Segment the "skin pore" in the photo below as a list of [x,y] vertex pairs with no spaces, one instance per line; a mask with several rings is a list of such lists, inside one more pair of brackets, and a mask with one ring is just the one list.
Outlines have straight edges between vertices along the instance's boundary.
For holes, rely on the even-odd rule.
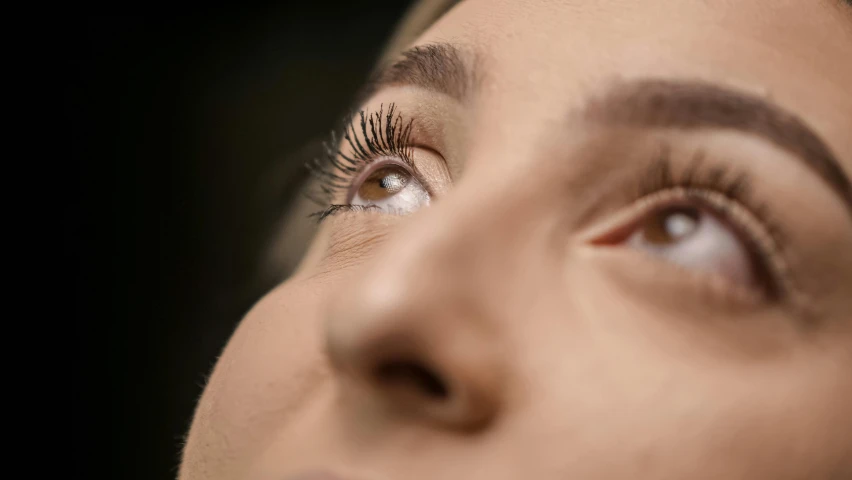
[[428,29],[399,60],[376,76],[363,95],[364,129],[357,116],[318,176],[327,204],[316,238],[295,274],[260,300],[242,321],[218,361],[201,398],[185,447],[179,475],[182,480],[324,478],[376,480],[481,479],[852,479],[852,195],[848,179],[852,172],[852,7],[828,0],[681,1],[464,0]]

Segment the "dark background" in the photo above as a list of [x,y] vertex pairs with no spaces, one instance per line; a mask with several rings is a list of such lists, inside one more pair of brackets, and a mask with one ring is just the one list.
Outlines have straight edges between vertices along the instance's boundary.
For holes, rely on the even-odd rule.
[[258,265],[275,221],[295,191],[303,172],[300,157],[291,155],[312,140],[324,135],[346,108],[408,2],[374,0],[370,2],[313,1],[269,6],[210,7],[194,12],[159,11],[117,15],[91,15],[73,22],[74,28],[60,42],[65,113],[60,120],[80,161],[73,163],[68,182],[73,194],[63,202],[65,245],[73,262],[73,295],[79,314],[75,327],[74,388],[72,446],[81,478],[174,479],[180,444],[205,377],[240,317],[271,284],[270,277],[258,277]]

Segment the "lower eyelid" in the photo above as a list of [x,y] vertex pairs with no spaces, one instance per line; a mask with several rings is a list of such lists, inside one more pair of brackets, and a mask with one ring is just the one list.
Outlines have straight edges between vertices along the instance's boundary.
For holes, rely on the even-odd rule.
[[[751,288],[733,283],[723,276],[697,271],[671,262],[661,262],[658,258],[648,255],[625,251],[621,249],[608,249],[603,251],[596,249],[594,254],[598,259],[606,262],[607,270],[616,271],[621,275],[626,275],[625,270],[629,273],[629,278],[633,281],[637,281],[644,286],[653,285],[666,292],[678,291],[674,298],[684,300],[686,305],[694,305],[694,300],[699,299],[703,302],[712,302],[715,308],[722,308],[739,312],[750,311],[757,307],[768,305],[766,296]],[[627,264],[627,269],[623,268]]]

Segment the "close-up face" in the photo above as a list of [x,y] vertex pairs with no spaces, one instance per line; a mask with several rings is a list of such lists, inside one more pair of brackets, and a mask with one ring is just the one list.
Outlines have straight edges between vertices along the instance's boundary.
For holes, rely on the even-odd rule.
[[852,479],[852,86],[852,5],[832,0],[465,0],[448,11],[374,74],[354,113],[328,143],[328,156],[316,160],[310,195],[319,201],[318,231],[297,270],[248,312],[219,358],[198,405],[179,468],[181,480],[334,478],[358,480],[503,479]]

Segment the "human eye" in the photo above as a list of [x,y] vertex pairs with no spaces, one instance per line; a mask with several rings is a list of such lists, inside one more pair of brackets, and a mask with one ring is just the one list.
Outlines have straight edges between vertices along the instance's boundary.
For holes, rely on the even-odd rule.
[[366,171],[361,175],[362,179],[356,180],[353,184],[353,193],[349,205],[364,209],[374,209],[388,213],[405,214],[414,212],[422,206],[428,205],[430,198],[428,193],[421,183],[407,167],[394,163],[371,164]]
[[371,210],[385,213],[402,215],[411,213],[429,204],[431,196],[420,175],[413,157],[414,149],[411,142],[413,120],[403,118],[393,103],[385,110],[383,105],[371,113],[362,111],[345,125],[340,142],[335,132],[326,146],[326,157],[311,164],[312,171],[317,178],[324,209],[314,215],[321,220],[341,212]]
[[749,187],[750,178],[744,174],[733,174],[724,168],[697,161],[681,175],[672,174],[671,162],[667,159],[652,166],[641,186],[639,197],[627,211],[594,240],[595,245],[630,249],[705,279],[714,279],[728,288],[770,300],[785,301],[796,292],[791,273],[783,252],[783,236],[765,204],[756,199]]
[[708,209],[685,202],[681,205],[661,206],[648,213],[636,226],[626,241],[627,245],[683,267],[702,271],[724,277],[739,284],[754,285],[758,280],[751,263],[749,250],[730,226]]

